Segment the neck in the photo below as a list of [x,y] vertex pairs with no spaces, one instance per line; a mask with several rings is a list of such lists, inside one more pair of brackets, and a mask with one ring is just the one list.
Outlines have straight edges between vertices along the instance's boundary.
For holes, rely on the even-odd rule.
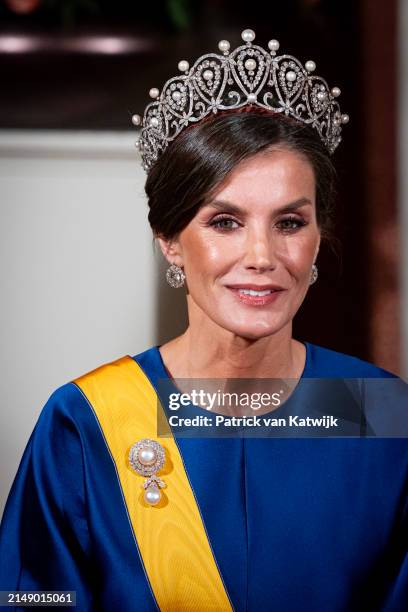
[[219,326],[206,316],[192,312],[189,308],[189,326],[184,333],[161,348],[161,353],[171,375],[176,378],[299,378],[303,372],[305,361],[305,348],[303,344],[293,339],[291,322],[279,331],[271,335],[256,339],[245,338]]

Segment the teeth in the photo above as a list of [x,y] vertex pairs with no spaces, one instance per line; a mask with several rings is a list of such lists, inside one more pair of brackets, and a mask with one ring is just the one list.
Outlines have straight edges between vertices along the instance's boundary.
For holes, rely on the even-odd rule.
[[259,291],[244,289],[238,289],[239,293],[256,296],[264,296],[269,294],[273,292],[275,290],[268,289],[270,290]]

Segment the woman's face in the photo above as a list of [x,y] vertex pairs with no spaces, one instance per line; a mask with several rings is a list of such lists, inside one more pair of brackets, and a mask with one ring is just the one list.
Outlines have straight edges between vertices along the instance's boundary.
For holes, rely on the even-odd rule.
[[[201,316],[201,322],[208,317],[215,324],[242,337],[254,339],[274,334],[290,324],[304,299],[310,283],[311,268],[316,259],[320,242],[320,232],[316,222],[315,181],[313,169],[309,161],[299,154],[284,148],[259,154],[243,162],[234,169],[212,197],[170,245],[159,239],[163,250],[171,262],[184,268],[191,304]],[[248,290],[260,291],[266,295],[248,295]]]

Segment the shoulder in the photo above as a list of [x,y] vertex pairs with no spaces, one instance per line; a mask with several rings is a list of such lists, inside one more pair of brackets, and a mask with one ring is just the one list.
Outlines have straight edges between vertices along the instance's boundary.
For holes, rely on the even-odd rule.
[[[383,438],[402,438],[401,443],[405,453],[408,449],[407,443],[408,433],[408,384],[401,378],[395,374],[372,363],[361,359],[353,355],[346,354],[313,344],[308,344],[309,354],[309,369],[311,378],[342,378],[345,386],[351,394],[349,399],[354,398],[355,403],[346,405],[355,405],[358,411],[363,410],[367,428],[366,435]],[[337,400],[341,401],[342,395],[333,396],[333,401]]]
[[85,401],[85,399],[79,387],[73,381],[69,381],[54,389],[48,398],[41,412],[41,416],[43,420],[50,420],[52,417],[61,419],[72,420],[83,408]]
[[103,391],[116,389],[125,383],[127,377],[131,378],[139,373],[139,369],[134,366],[139,357],[141,362],[157,357],[153,347],[133,357],[126,355],[101,364],[94,368],[80,374],[73,379],[56,388],[51,394],[42,409],[38,424],[51,426],[52,422],[59,425],[74,426],[86,426],[90,419],[94,419],[93,403],[92,399]]
[[80,441],[80,430],[83,426],[83,422],[87,417],[89,410],[86,400],[78,387],[72,382],[67,382],[54,390],[48,398],[42,408],[40,412],[32,434],[32,441],[33,447],[40,451],[46,440],[51,440],[58,441],[60,445],[64,445],[68,444],[77,446]]
[[149,357],[150,357],[157,352],[158,345],[154,345],[150,347],[149,347],[133,356],[132,358],[137,360],[141,359],[145,359]]
[[324,377],[365,378],[398,378],[397,375],[370,362],[362,359],[356,356],[336,351],[332,349],[311,343],[304,343],[307,345],[309,361],[309,370],[318,376]]

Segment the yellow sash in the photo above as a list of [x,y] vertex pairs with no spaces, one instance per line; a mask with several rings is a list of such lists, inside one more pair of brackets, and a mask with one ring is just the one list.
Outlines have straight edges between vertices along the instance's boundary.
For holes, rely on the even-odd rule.
[[[129,355],[102,366],[74,380],[84,393],[94,410],[115,464],[135,537],[149,582],[160,610],[165,611],[196,611],[217,610],[222,612],[233,610],[216,563],[196,500],[193,492],[177,445],[173,436],[157,439],[158,410],[163,411],[155,390],[140,366]],[[162,499],[155,507],[144,503],[142,484],[146,480],[131,469],[128,459],[130,447],[141,438],[155,439],[164,447],[166,461],[164,467],[158,474],[168,485],[162,490]]]

